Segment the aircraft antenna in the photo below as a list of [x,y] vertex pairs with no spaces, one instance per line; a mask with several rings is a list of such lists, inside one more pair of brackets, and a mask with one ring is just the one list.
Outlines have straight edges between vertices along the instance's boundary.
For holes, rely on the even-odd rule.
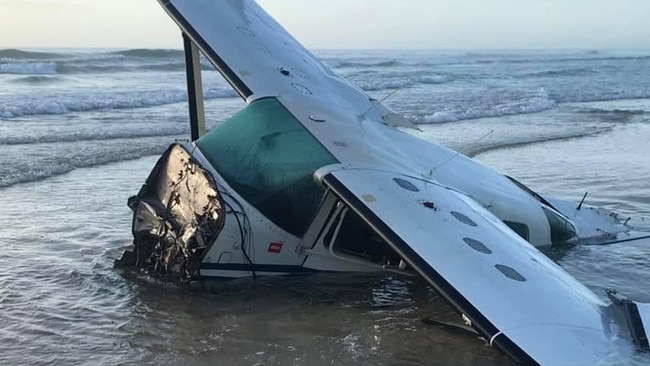
[[[409,79],[407,81],[405,84],[392,91],[381,99],[377,101],[377,103],[381,103],[385,101],[399,92],[412,85],[413,85],[416,80],[423,75],[423,73],[419,73],[421,74],[416,75]],[[371,106],[366,109],[361,115],[362,116],[366,115],[373,107],[375,107],[374,103],[371,103]]]
[[588,192],[585,192],[585,193],[582,198],[579,204],[576,209],[576,210],[580,211],[582,207],[588,194]]
[[493,133],[494,133],[494,130],[490,130],[489,132],[482,136],[478,139],[469,144],[468,144],[461,149],[457,151],[454,155],[429,171],[427,178],[432,178],[433,176],[434,171],[450,162],[470,147],[474,146],[475,145]]
[[399,87],[388,94],[378,101],[381,103],[385,101],[399,92],[412,85],[421,75],[416,75],[408,80],[405,84]]

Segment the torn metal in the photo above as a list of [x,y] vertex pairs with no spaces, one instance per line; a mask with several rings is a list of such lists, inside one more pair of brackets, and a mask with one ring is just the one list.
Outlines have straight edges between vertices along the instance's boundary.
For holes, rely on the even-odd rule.
[[129,199],[128,204],[133,212],[133,222],[132,227],[134,239],[133,247],[125,252],[122,258],[116,262],[116,266],[135,266],[144,270],[150,275],[158,280],[180,284],[186,284],[199,275],[200,267],[204,255],[218,236],[224,226],[225,212],[222,200],[212,176],[195,161],[184,147],[174,143],[159,160],[145,183],[137,195]]

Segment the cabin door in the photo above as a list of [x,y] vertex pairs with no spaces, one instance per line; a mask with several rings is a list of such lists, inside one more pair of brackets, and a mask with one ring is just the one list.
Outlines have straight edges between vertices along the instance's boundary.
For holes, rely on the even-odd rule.
[[328,192],[318,213],[304,239],[304,247],[303,252],[308,255],[303,266],[314,269],[332,271],[373,272],[386,271],[404,273],[399,267],[401,259],[397,253],[380,238],[357,214],[330,192]]

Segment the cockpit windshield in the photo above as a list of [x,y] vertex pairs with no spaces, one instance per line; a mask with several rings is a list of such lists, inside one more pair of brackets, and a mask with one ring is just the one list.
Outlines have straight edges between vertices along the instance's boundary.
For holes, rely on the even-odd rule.
[[299,122],[276,98],[265,98],[253,102],[244,109],[215,128],[198,141],[198,147],[228,184],[263,214],[286,231],[297,236],[302,236],[316,213],[325,191],[312,177],[315,170],[338,162]]

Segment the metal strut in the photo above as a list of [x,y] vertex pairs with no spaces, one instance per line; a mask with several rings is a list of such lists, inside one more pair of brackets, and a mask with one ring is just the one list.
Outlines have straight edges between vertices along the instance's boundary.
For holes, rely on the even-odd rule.
[[205,125],[204,102],[202,85],[200,55],[199,49],[187,35],[188,34],[182,33],[183,38],[185,59],[188,94],[188,101],[190,122],[191,140],[195,141],[205,134],[206,130]]

